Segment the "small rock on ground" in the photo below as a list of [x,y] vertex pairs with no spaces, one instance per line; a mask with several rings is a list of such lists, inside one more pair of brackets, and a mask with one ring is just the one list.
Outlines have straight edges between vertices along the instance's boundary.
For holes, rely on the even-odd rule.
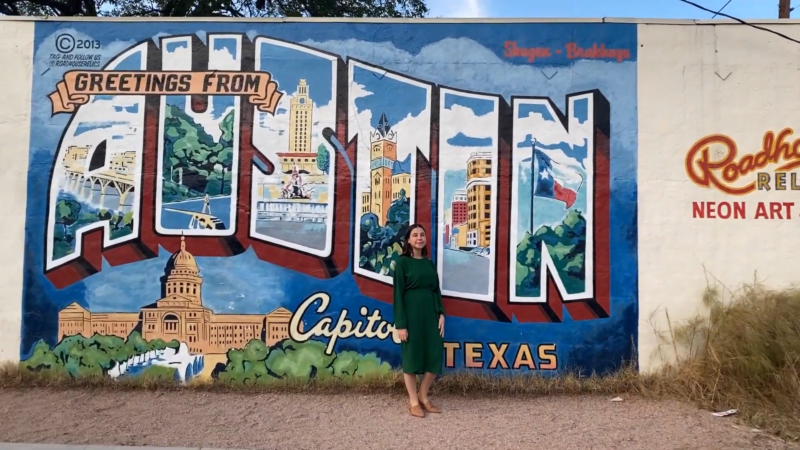
[[381,449],[434,448],[438,449],[515,448],[545,448],[549,450],[596,449],[724,450],[737,449],[796,449],[800,447],[736,424],[735,417],[718,418],[681,402],[651,400],[633,397],[617,403],[602,397],[567,397],[561,396],[519,399],[509,397],[477,398],[449,396],[434,399],[444,412],[421,419],[407,415],[405,398],[391,394],[351,394],[333,395],[214,393],[191,391],[137,392],[129,391],[22,389],[0,389],[0,441],[9,442],[71,444],[238,448],[294,450],[315,449]]

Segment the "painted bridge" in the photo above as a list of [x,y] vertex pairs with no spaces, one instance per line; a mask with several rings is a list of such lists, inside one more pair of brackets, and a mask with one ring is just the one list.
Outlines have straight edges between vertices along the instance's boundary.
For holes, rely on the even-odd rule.
[[68,191],[74,193],[80,198],[89,199],[93,191],[100,191],[100,203],[102,204],[107,193],[106,189],[111,185],[115,189],[119,197],[118,208],[122,208],[129,193],[133,191],[135,187],[133,174],[121,174],[117,172],[109,170],[105,170],[87,174],[84,170],[76,167],[66,167],[64,171],[64,188]]

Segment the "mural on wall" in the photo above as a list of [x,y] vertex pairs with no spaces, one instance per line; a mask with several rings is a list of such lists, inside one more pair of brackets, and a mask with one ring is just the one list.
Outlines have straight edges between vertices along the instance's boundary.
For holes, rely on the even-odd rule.
[[399,366],[399,348],[391,318],[392,276],[408,225],[421,222],[429,231],[429,249],[440,272],[448,326],[443,350],[447,369],[513,370],[552,374],[570,367],[606,372],[633,358],[638,323],[636,225],[636,27],[628,24],[446,25],[305,24],[257,26],[242,24],[184,24],[166,29],[158,22],[127,24],[37,22],[29,184],[21,358],[26,368],[119,378],[147,374],[183,381],[198,377],[236,384],[385,373]]

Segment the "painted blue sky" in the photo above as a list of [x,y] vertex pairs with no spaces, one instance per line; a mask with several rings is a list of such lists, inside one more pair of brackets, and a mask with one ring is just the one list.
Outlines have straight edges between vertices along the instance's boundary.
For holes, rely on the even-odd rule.
[[120,62],[116,70],[140,70],[141,65],[142,61],[142,57],[141,52],[133,52],[133,53]]
[[[87,120],[85,115],[82,116],[84,120],[78,123],[73,136],[79,136],[85,133],[100,129],[104,129],[119,126],[129,125],[128,114],[135,114],[139,112],[139,105],[135,103],[131,104],[129,100],[122,96],[118,97],[113,95],[97,95],[92,98],[91,103],[99,106],[103,103],[111,102],[110,108],[104,110],[109,114],[103,115],[94,114],[91,118]],[[117,70],[141,70],[142,56],[140,52],[134,52],[118,63]],[[114,113],[122,113],[115,117]]]
[[549,121],[555,121],[555,119],[548,108],[544,105],[540,104],[521,104],[518,109],[518,113],[517,117],[522,118],[526,117],[532,113],[537,113],[542,115],[543,119]]
[[187,41],[175,41],[171,42],[168,42],[165,46],[166,51],[169,53],[173,53],[177,50],[183,48],[188,48],[188,44],[189,45]]
[[[238,53],[238,44],[236,39],[228,38],[222,38],[218,37],[213,39],[212,50],[219,52],[227,52],[231,60],[236,61]],[[212,96],[213,106],[211,116],[216,120],[222,119],[227,109],[234,106],[236,97],[232,96]]]
[[[252,250],[234,257],[226,258],[197,258],[203,279],[202,292],[204,305],[219,313],[267,313],[280,306],[280,300],[284,295],[283,285],[280,281],[280,277],[270,276],[261,276],[247,277],[247,283],[241,283],[242,269],[259,263]],[[171,253],[161,250],[159,257],[134,264],[112,267],[104,264],[101,277],[88,277],[85,281],[87,292],[87,302],[96,312],[134,311],[159,299],[161,290],[160,279]],[[136,286],[135,291],[131,290],[131,286]],[[247,271],[254,274],[258,271]]]
[[370,128],[373,129],[377,128],[381,116],[384,112],[390,125],[395,125],[408,115],[417,116],[426,108],[427,94],[425,89],[419,86],[401,81],[389,76],[384,76],[371,70],[355,67],[353,73],[353,81],[363,86],[365,90],[373,93],[356,99],[355,104],[358,111],[364,111],[368,110],[372,112]]
[[451,145],[455,146],[470,147],[491,147],[492,143],[492,137],[474,137],[466,135],[462,132],[458,132],[455,136],[448,138],[446,142]]
[[[235,96],[209,96],[210,115],[215,120],[220,120],[228,108],[235,105]],[[235,59],[237,54],[237,41],[234,39],[217,38],[213,40],[212,50],[219,51],[225,51],[230,55],[232,59]],[[166,43],[165,48],[168,53],[173,53],[180,49],[188,48],[189,44],[187,41],[175,41]],[[186,103],[185,96],[167,96],[167,104],[171,105],[175,105],[185,109]],[[189,113],[195,115],[190,110]]]
[[[452,124],[448,127],[441,127],[439,132],[442,132],[447,144],[454,147],[463,147],[461,157],[443,159],[442,163],[443,167],[445,162],[451,162],[456,165],[448,164],[445,169],[443,182],[444,194],[443,202],[445,211],[452,206],[452,195],[456,190],[465,188],[467,174],[466,167],[466,160],[470,152],[478,150],[483,151],[492,151],[495,144],[491,136],[492,130],[485,130],[468,121],[464,122]],[[495,104],[493,100],[479,98],[447,92],[444,95],[444,109],[452,111],[455,106],[467,107],[476,116],[483,116],[495,112]],[[464,120],[463,116],[458,120]]]
[[[444,95],[444,108],[452,110],[453,106],[457,105],[468,108],[477,116],[482,116],[494,112],[495,108],[495,101],[449,93],[449,92]],[[461,147],[491,147],[493,143],[492,137],[482,135],[480,130],[470,129],[469,124],[462,124],[466,127],[454,135],[446,137],[446,141],[449,145]]]
[[279,85],[279,89],[291,95],[295,92],[300,79],[305,79],[309,86],[309,95],[317,108],[328,104],[332,97],[332,72],[330,60],[298,50],[268,43],[261,43],[261,49],[260,70],[270,72]]
[[110,128],[117,125],[125,125],[129,122],[111,121],[106,122],[82,122],[77,126],[75,131],[74,136],[78,136],[84,133],[98,129]]
[[[235,103],[235,96],[209,96],[208,100],[211,117],[216,120],[220,119],[229,107],[233,107]],[[187,107],[187,96],[166,96],[166,103],[169,105],[178,106],[192,116],[197,116],[203,114],[197,114],[190,111],[186,111]]]
[[[526,117],[531,113],[536,113],[541,114],[544,120],[555,121],[556,119],[547,107],[541,104],[522,103],[518,109],[518,117],[521,118]],[[585,122],[588,118],[588,99],[581,99],[574,102],[574,109],[573,114],[578,120],[581,123]]]
[[444,101],[444,107],[451,110],[453,105],[458,105],[470,108],[475,115],[482,116],[494,111],[494,102],[492,101],[468,96],[456,95],[458,94],[446,93]]
[[[117,68],[119,70],[141,70],[142,57],[141,52],[133,52],[133,53],[118,63]],[[92,99],[91,103],[107,100],[113,100],[117,97],[113,95],[97,95]],[[138,105],[134,105],[128,108],[128,112],[134,113],[138,111]]]
[[[429,17],[485,17],[506,18],[529,17],[556,18],[596,18],[601,17],[679,19],[710,19],[714,15],[677,0],[661,1],[626,0],[563,0],[556,2],[547,0],[427,0],[430,11]],[[726,6],[727,0],[697,0],[693,2],[715,11],[719,11],[725,5],[723,12],[736,17],[754,19],[777,18],[777,1],[753,0],[733,0]],[[800,8],[795,10],[792,17],[800,17]]]
[[235,39],[215,38],[213,41],[213,50],[226,50],[231,56],[234,60],[237,58],[237,40]]
[[[575,159],[579,162],[583,163],[588,154],[588,150],[587,145],[580,146],[578,145],[571,145],[565,142],[550,144],[544,144],[538,140],[535,144],[537,149],[556,150],[560,150],[567,156]],[[534,143],[532,134],[527,134],[524,140],[517,143],[516,147],[519,149],[524,149],[531,150],[532,146]]]
[[[582,164],[588,155],[588,143],[584,139],[585,145],[571,145],[565,142],[545,144],[538,140],[535,142],[536,148],[550,150],[560,150],[566,155],[571,158],[575,158],[578,162]],[[550,111],[545,105],[539,104],[522,103],[518,109],[517,118],[525,118],[532,114],[540,114],[545,121],[555,122],[560,121]],[[569,112],[563,111],[576,119],[581,124],[588,120],[588,99],[579,99],[574,102],[574,111]],[[530,149],[534,143],[534,135],[531,133],[525,136],[524,140],[516,143],[516,149]]]

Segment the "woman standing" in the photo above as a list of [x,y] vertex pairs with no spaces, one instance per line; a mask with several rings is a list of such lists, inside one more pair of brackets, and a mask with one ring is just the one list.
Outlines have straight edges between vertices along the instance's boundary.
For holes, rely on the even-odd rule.
[[[410,400],[409,413],[416,417],[424,417],[424,411],[431,413],[442,412],[429,401],[428,392],[437,374],[441,374],[443,357],[444,313],[438,276],[435,265],[428,256],[425,228],[418,224],[410,225],[405,237],[403,254],[397,259],[394,274],[394,324],[401,341],[404,380]],[[418,394],[416,388],[416,375],[423,375]]]

